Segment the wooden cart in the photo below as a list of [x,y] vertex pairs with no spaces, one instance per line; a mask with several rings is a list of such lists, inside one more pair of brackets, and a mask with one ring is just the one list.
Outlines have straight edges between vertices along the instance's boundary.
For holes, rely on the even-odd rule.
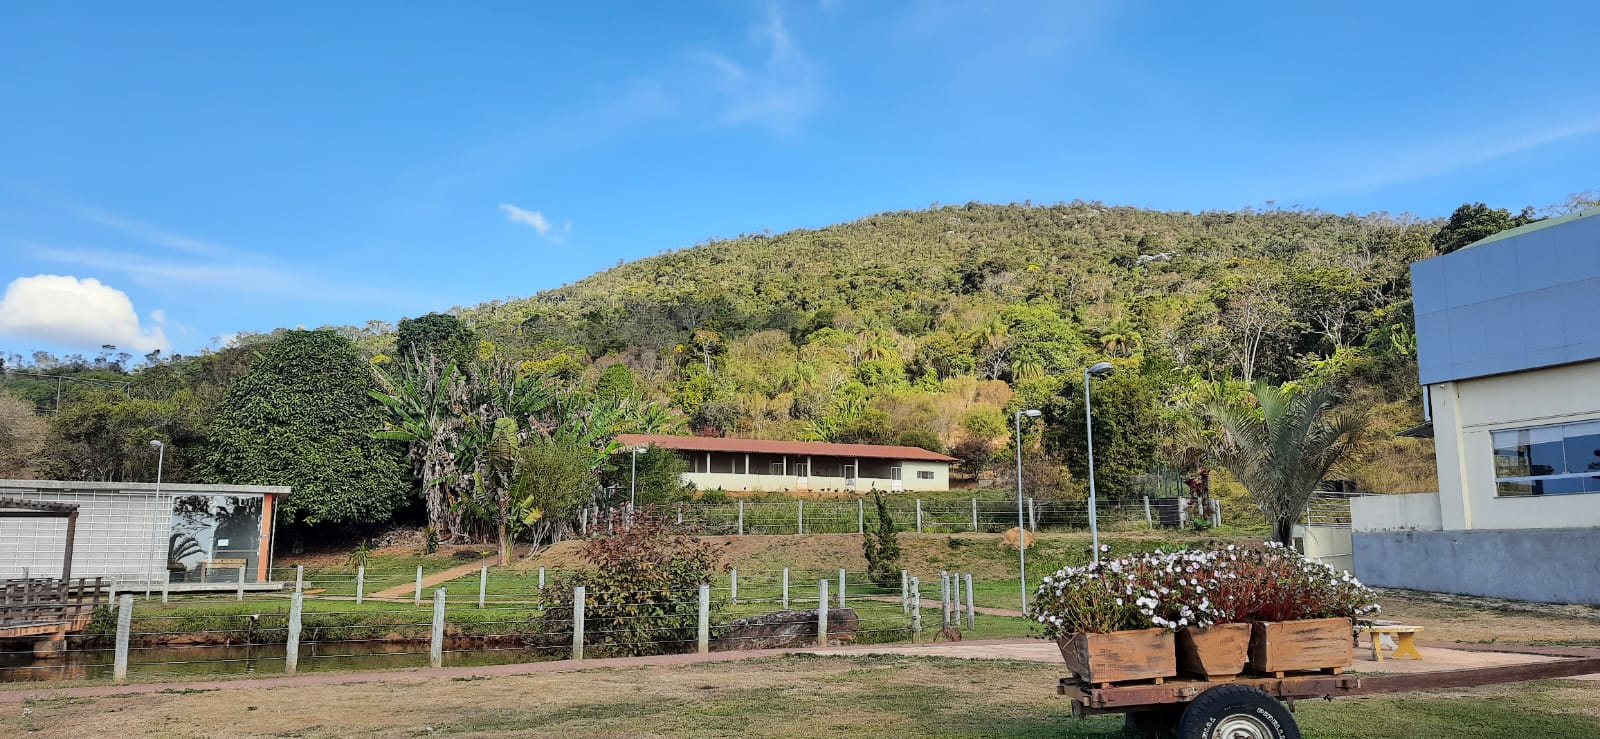
[[1277,677],[1242,677],[1223,683],[1178,679],[1156,684],[1134,684],[1099,687],[1063,677],[1056,692],[1072,699],[1074,716],[1111,713],[1125,713],[1130,734],[1183,739],[1298,739],[1302,736],[1292,714],[1294,700],[1442,689],[1558,678],[1600,673],[1600,657],[1586,657],[1538,663],[1419,673],[1374,676],[1314,674]]

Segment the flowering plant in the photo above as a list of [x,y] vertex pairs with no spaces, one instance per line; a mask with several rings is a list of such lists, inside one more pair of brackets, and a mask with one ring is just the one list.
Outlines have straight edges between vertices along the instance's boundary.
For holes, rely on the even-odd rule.
[[1377,612],[1373,593],[1351,576],[1306,558],[1291,550],[1270,543],[1264,546],[1148,553],[1107,560],[1081,567],[1067,567],[1045,578],[1035,597],[1035,618],[1044,626],[1046,638],[1056,638],[1079,632],[1100,633],[1157,627],[1172,629],[1257,620],[1276,621],[1328,617],[1356,618]]

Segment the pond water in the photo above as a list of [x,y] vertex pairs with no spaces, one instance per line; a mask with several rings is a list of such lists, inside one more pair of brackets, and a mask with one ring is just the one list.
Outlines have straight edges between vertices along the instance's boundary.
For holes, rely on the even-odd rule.
[[[130,649],[128,674],[131,679],[194,679],[240,675],[271,676],[283,674],[285,647],[281,645],[180,645]],[[428,666],[428,643],[354,641],[342,642],[301,643],[299,672],[393,669]],[[101,679],[112,678],[114,653],[111,648],[73,649],[52,658],[35,658],[25,646],[0,652],[0,682],[19,682]],[[538,661],[566,656],[522,647],[480,648],[444,653],[445,666],[473,666]]]

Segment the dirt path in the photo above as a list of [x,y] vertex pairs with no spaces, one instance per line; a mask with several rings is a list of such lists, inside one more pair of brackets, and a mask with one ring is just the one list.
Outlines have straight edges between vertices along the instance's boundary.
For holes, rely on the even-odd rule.
[[[1007,660],[1059,664],[1062,658],[1056,644],[1039,639],[1025,638],[903,644],[848,646],[823,649],[751,650],[574,661],[566,660],[484,666],[331,673],[266,678],[113,685],[56,689],[45,686],[28,686],[15,689],[0,689],[0,705],[43,699],[84,698],[161,693],[361,684],[401,680],[437,680],[460,681],[498,677],[596,669],[686,665],[779,657],[795,654],[834,656],[873,655],[926,656],[964,659]],[[1358,674],[1407,673],[1535,663],[1581,657],[1600,657],[1600,649],[1520,647],[1512,645],[1483,645],[1478,649],[1428,642],[1422,642],[1423,660],[1392,659],[1376,662],[1368,649],[1356,649],[1353,671]],[[1600,676],[1584,676],[1579,680],[1600,680]]]
[[[422,585],[424,589],[456,579],[477,572],[484,566],[496,566],[497,557],[491,556],[472,562],[460,565],[426,575],[422,579]],[[409,595],[414,595],[416,591],[415,583],[392,587],[369,594],[365,597],[380,599],[402,598]]]

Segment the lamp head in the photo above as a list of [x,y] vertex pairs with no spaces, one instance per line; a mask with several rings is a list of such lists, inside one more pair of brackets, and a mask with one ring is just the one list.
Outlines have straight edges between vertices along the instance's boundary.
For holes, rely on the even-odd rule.
[[1109,362],[1102,361],[1093,365],[1086,370],[1086,374],[1095,377],[1103,377],[1111,374],[1114,370],[1114,366]]
[[1032,418],[1042,416],[1042,411],[1035,409],[1027,409],[1019,411],[1019,415],[1020,415]]
[[148,443],[150,443],[151,447],[159,450],[164,447],[164,443],[159,440],[152,440]]

